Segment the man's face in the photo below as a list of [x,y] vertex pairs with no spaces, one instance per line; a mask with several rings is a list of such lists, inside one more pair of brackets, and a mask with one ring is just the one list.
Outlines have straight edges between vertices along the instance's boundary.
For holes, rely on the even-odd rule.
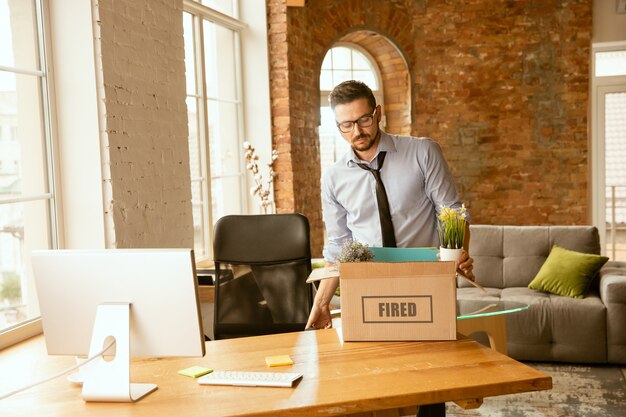
[[[380,105],[373,109],[369,106],[367,99],[363,98],[344,104],[338,104],[334,110],[336,121],[339,124],[351,124],[345,122],[354,122],[351,130],[347,132],[340,129],[342,135],[351,145],[357,152],[366,152],[372,149],[377,143],[379,130],[378,125],[380,114]],[[371,125],[367,126],[370,121]],[[371,119],[368,118],[373,115]]]

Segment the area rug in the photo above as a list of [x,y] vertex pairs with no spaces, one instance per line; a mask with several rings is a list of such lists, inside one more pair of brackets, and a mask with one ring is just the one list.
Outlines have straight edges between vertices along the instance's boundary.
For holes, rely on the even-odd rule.
[[480,408],[473,410],[463,410],[451,402],[446,405],[446,416],[453,417],[611,417],[626,416],[626,381],[620,368],[604,366],[586,366],[538,363],[526,363],[529,365],[552,376],[553,382],[553,390],[486,398]]

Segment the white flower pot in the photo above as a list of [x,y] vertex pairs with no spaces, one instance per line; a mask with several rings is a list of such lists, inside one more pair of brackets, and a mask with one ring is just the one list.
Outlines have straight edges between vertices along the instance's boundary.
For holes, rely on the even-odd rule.
[[440,257],[440,261],[454,261],[458,263],[462,253],[463,248],[457,249],[452,249],[441,247],[440,246],[440,251],[439,253]]

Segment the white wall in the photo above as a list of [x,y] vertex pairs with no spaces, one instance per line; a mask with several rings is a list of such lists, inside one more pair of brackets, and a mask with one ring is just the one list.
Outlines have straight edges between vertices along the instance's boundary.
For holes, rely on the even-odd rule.
[[52,63],[50,74],[54,88],[56,123],[56,140],[58,160],[56,165],[60,188],[58,198],[61,229],[63,233],[60,237],[61,246],[67,248],[104,248],[108,246],[105,235],[100,138],[98,116],[98,99],[94,58],[94,37],[93,32],[91,2],[83,0],[57,0],[49,2],[51,34],[50,40]]
[[616,0],[593,0],[593,20],[592,43],[607,42],[626,41],[626,14],[616,14],[617,3]]
[[[242,69],[244,113],[244,139],[250,142],[255,148],[260,159],[260,165],[264,179],[267,179],[267,163],[271,162],[272,140],[270,102],[269,67],[269,59],[267,37],[266,5],[264,1],[254,0],[240,0],[241,19],[247,23],[249,27],[242,31]],[[257,213],[261,212],[258,197],[247,195],[247,213]],[[247,172],[248,179],[247,184],[253,183],[250,173]]]

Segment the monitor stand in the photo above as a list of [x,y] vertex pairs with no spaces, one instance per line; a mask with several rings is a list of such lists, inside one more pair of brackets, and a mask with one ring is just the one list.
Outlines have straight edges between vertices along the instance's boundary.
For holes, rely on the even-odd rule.
[[103,303],[98,306],[94,326],[89,353],[90,358],[102,351],[109,339],[114,337],[115,343],[115,355],[112,360],[105,360],[104,355],[100,356],[80,369],[84,377],[82,396],[84,401],[113,402],[134,402],[157,389],[156,384],[144,384],[130,383],[130,303]]

